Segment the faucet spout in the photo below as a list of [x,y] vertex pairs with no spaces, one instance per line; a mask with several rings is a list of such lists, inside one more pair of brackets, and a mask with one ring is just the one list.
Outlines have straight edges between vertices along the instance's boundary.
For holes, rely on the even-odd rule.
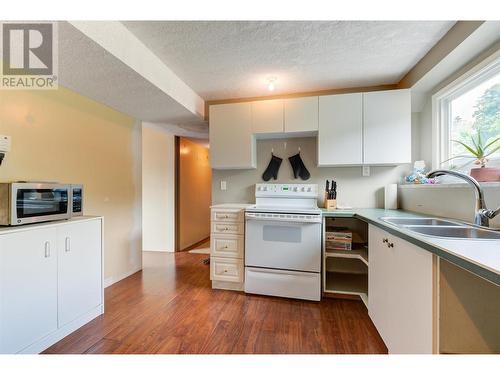
[[475,211],[474,224],[487,227],[489,226],[489,219],[495,217],[500,211],[500,207],[495,211],[490,210],[486,209],[486,206],[484,200],[484,194],[482,189],[477,180],[470,176],[466,174],[460,172],[449,170],[440,169],[429,172],[427,175],[428,178],[438,177],[444,175],[450,175],[463,180],[467,182],[473,189],[475,194]]

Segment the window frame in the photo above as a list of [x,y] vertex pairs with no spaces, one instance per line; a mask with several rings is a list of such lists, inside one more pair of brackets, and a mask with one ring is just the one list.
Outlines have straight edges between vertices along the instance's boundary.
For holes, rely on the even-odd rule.
[[[444,161],[450,158],[449,153],[449,139],[451,119],[450,109],[452,100],[456,98],[494,76],[500,73],[500,50],[494,53],[437,92],[432,97],[432,165],[433,169],[437,169],[445,167],[449,167],[449,165],[443,165]],[[500,160],[499,156],[491,159],[494,160]]]

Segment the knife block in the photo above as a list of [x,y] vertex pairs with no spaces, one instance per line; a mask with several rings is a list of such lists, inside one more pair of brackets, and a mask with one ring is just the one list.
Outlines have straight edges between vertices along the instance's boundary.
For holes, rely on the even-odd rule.
[[337,200],[335,199],[325,199],[325,209],[329,210],[327,211],[332,211],[337,209]]

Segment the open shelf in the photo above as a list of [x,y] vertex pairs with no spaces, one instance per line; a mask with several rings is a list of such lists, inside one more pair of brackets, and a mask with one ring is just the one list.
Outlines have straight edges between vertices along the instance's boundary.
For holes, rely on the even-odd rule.
[[364,303],[367,304],[368,292],[368,274],[362,274],[335,272],[326,272],[326,282],[324,292],[329,293],[347,294],[360,296]]
[[369,265],[368,256],[368,249],[366,248],[359,248],[361,249],[345,250],[325,250],[325,254],[324,252],[325,257],[349,258],[353,259],[357,259],[361,260],[367,267]]

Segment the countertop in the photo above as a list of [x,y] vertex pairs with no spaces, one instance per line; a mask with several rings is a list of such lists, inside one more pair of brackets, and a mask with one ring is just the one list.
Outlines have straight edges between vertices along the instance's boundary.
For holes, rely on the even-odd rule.
[[20,232],[38,229],[71,224],[86,221],[98,219],[104,219],[100,216],[79,216],[64,220],[50,221],[39,223],[28,224],[16,226],[0,226],[0,235],[10,234],[11,233]]
[[380,219],[380,217],[432,217],[432,215],[426,215],[400,210],[368,209],[354,209],[352,210],[322,211],[323,217],[354,217],[381,228],[392,234],[416,245],[435,254],[441,258],[445,259],[477,275],[486,279],[495,284],[500,286],[500,240],[495,240],[455,239],[425,236],[385,222]]

